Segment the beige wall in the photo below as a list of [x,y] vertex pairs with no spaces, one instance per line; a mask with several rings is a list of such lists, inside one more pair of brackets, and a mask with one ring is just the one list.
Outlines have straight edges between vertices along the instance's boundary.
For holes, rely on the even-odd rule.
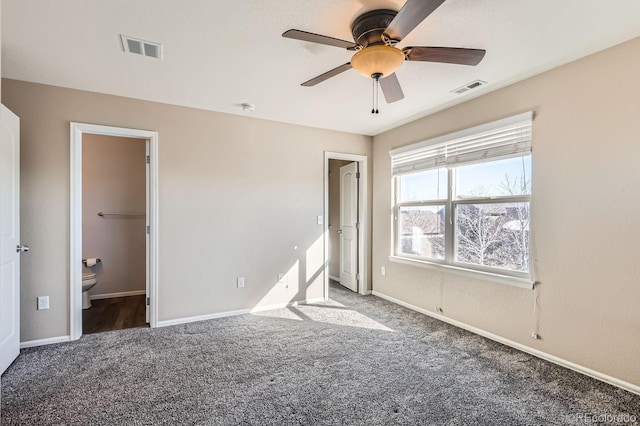
[[[146,222],[144,217],[146,209],[146,140],[140,139],[90,134],[84,134],[82,142],[82,201],[83,207],[82,230],[82,258],[100,258],[101,262],[90,270],[97,274],[98,284],[90,290],[90,295],[100,295],[145,290],[146,282]],[[141,217],[98,216],[97,212],[114,213],[141,214]],[[84,268],[84,272],[90,272],[89,268]]]
[[[640,385],[640,310],[637,305],[640,298],[640,227],[637,220],[640,211],[639,134],[640,90],[636,77],[640,74],[640,38],[631,41],[374,137],[374,216],[373,290],[430,311],[439,305],[448,317],[636,385]],[[390,262],[390,215],[391,185],[389,149],[499,119],[530,110],[534,111],[533,138],[532,253],[535,279],[539,281],[537,319],[534,314],[535,291],[470,279],[451,274]],[[542,339],[537,341],[530,338],[536,322]],[[380,266],[386,266],[386,277],[380,274]]]
[[[316,225],[316,216],[323,214],[324,150],[371,156],[371,138],[256,119],[11,80],[3,80],[3,100],[21,119],[22,140],[21,181],[22,199],[21,212],[23,241],[33,249],[22,261],[21,336],[23,341],[68,335],[69,167],[69,121],[159,131],[159,321],[323,297],[323,251],[322,225]],[[36,311],[35,299],[39,295],[50,295],[51,310]],[[246,288],[236,289],[237,276],[245,276]],[[277,284],[279,272],[288,273],[285,284]]]
[[340,268],[340,248],[339,244],[340,240],[337,232],[340,227],[340,167],[350,163],[352,161],[340,160],[332,160],[329,160],[329,265],[328,267],[330,276],[339,279]]

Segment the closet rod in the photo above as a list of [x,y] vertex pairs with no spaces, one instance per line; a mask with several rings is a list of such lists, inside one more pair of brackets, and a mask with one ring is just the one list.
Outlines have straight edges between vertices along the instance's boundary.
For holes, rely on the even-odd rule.
[[98,212],[98,216],[103,217],[123,217],[138,218],[142,218],[146,217],[146,214],[135,214],[115,213],[108,213]]

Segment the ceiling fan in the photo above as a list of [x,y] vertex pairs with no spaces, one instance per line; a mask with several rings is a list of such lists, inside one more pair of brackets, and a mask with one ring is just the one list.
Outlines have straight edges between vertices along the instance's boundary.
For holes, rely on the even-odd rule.
[[412,46],[401,49],[395,46],[401,41],[418,25],[446,0],[408,0],[398,12],[387,9],[372,10],[357,17],[350,26],[354,42],[294,29],[283,32],[282,37],[344,48],[355,52],[350,61],[301,84],[303,86],[313,86],[352,68],[364,76],[373,79],[374,89],[374,102],[372,113],[378,113],[377,102],[377,86],[381,87],[387,103],[397,102],[405,97],[395,72],[405,61],[439,62],[466,65],[476,65],[483,59],[486,50],[461,48]]

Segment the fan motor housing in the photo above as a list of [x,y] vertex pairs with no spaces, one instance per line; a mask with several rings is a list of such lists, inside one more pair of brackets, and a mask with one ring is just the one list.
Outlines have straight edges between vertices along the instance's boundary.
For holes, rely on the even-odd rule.
[[361,15],[355,19],[351,26],[352,34],[356,43],[364,47],[375,45],[385,44],[382,38],[383,34],[398,12],[390,9],[380,9],[367,12]]

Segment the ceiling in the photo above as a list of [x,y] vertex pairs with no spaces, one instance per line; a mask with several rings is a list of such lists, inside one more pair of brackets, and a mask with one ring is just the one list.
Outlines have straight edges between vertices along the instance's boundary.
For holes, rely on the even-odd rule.
[[[445,64],[413,62],[403,64],[397,72],[406,99],[388,105],[381,99],[379,115],[371,115],[372,82],[351,70],[310,88],[299,84],[350,60],[351,53],[343,49],[282,38],[281,34],[290,27],[352,41],[349,24],[361,13],[378,8],[400,9],[405,0],[243,0],[239,1],[219,0],[2,0],[2,77],[211,110],[372,136],[417,118],[630,39],[640,36],[640,0],[621,0],[448,0],[402,41],[399,46],[416,45],[479,48],[488,50],[484,60],[476,67]],[[120,34],[163,44],[163,61],[123,53]],[[480,78],[489,84],[460,95],[450,91]],[[253,113],[242,112],[243,101],[257,105]]]

